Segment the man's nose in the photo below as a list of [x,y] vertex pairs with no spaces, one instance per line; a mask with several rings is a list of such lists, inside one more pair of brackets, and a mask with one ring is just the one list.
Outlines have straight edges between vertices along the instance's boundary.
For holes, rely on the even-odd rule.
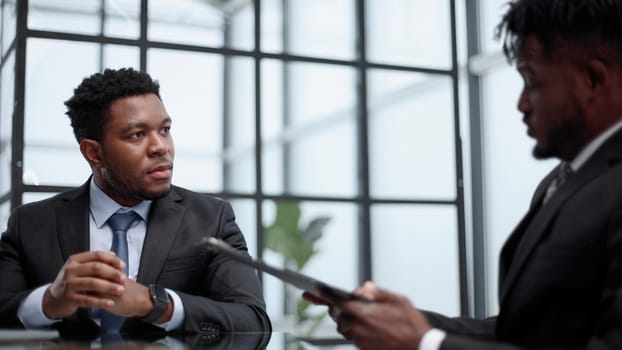
[[523,90],[520,95],[517,104],[517,109],[521,112],[525,114],[529,113],[531,110],[531,104],[527,98],[527,94],[525,90]]
[[154,134],[150,139],[149,152],[150,154],[159,155],[165,154],[169,151],[170,147],[170,143],[162,136],[158,134]]

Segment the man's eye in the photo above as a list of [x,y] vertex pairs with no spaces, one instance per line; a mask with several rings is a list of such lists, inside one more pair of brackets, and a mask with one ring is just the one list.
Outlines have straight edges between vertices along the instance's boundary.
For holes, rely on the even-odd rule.
[[162,129],[162,133],[165,134],[169,134],[170,132],[171,127],[165,127]]
[[530,80],[525,80],[524,83],[524,89],[527,90],[533,90],[535,86],[534,86],[533,82],[529,81]]
[[132,133],[130,136],[130,138],[135,139],[137,139],[143,136],[143,132],[135,132],[137,133]]

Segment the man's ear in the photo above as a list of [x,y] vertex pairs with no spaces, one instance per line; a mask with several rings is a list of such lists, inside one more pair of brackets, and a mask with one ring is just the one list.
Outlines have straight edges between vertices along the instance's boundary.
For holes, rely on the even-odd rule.
[[598,98],[604,93],[608,92],[610,87],[608,86],[611,77],[609,76],[612,72],[605,62],[600,59],[591,59],[587,65],[587,71],[588,87],[591,99]]
[[103,163],[101,153],[101,143],[95,140],[91,139],[83,139],[80,143],[80,150],[83,156],[92,167],[97,168],[101,167]]

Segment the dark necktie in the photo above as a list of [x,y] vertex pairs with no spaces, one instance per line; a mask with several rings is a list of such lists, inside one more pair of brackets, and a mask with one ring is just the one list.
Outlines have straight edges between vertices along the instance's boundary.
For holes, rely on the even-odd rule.
[[[113,234],[113,239],[111,249],[119,258],[125,262],[125,269],[124,271],[127,275],[128,269],[128,254],[127,231],[131,225],[139,216],[133,211],[122,214],[117,212],[108,219],[108,223],[112,230]],[[102,332],[107,333],[118,333],[125,318],[110,313],[102,310],[101,317],[101,324]]]
[[543,203],[546,203],[561,186],[566,182],[568,178],[572,175],[573,171],[570,165],[570,163],[566,162],[562,162],[559,166],[559,168],[555,178],[549,186],[544,196]]

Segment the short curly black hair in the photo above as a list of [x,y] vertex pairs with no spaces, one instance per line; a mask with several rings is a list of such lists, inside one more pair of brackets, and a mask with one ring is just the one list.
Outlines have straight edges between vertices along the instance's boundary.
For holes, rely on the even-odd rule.
[[584,51],[602,52],[606,55],[615,54],[617,60],[622,54],[622,0],[515,0],[508,3],[509,9],[503,17],[496,29],[495,35],[497,39],[502,39],[504,52],[509,61],[513,61],[520,56],[523,43],[527,36],[533,36],[543,44],[543,52],[550,55],[561,45],[573,45]]
[[64,103],[67,109],[65,114],[69,116],[75,137],[79,143],[85,139],[102,140],[104,124],[112,102],[119,98],[149,93],[153,93],[159,97],[159,83],[151,78],[147,73],[138,71],[131,68],[122,68],[120,69],[106,69],[101,73],[94,74],[84,79],[74,91],[74,95]]

